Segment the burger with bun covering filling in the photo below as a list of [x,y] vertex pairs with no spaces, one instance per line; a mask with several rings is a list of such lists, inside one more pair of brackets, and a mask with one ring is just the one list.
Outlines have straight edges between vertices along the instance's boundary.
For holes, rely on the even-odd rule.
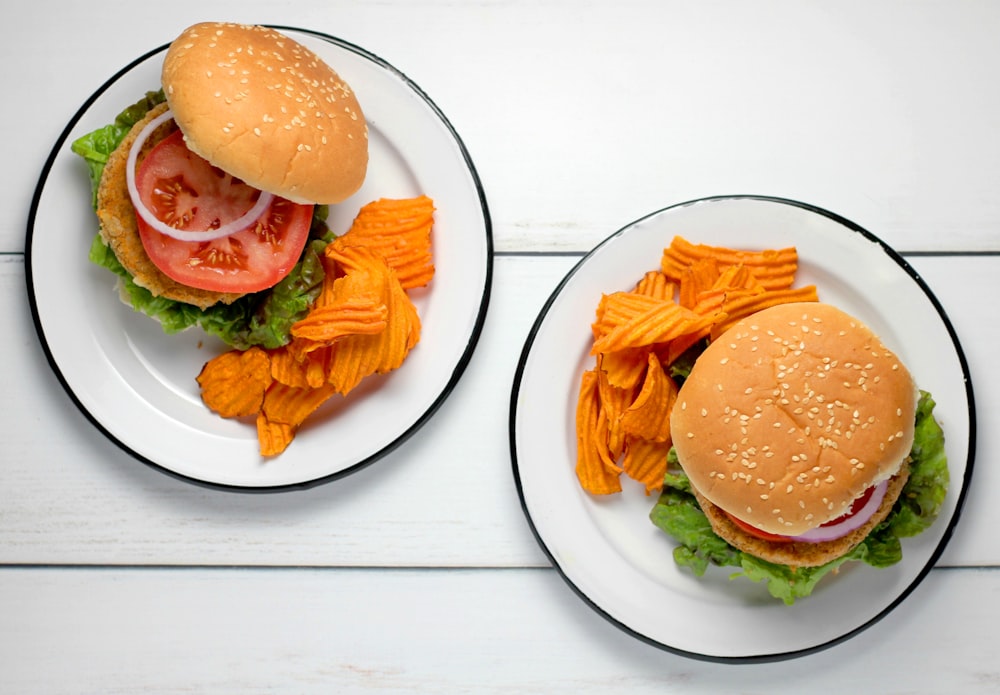
[[935,519],[945,495],[948,481],[942,431],[932,416],[933,400],[919,391],[903,362],[864,323],[827,303],[805,302],[779,305],[760,311],[736,324],[699,353],[683,380],[670,420],[673,449],[663,491],[651,514],[652,521],[680,541],[674,560],[701,576],[709,564],[739,566],[746,577],[766,583],[771,594],[789,603],[810,593],[819,580],[848,560],[862,560],[879,568],[896,563],[902,557],[899,538],[919,533]]
[[196,325],[235,347],[278,347],[288,341],[288,327],[304,314],[318,293],[324,274],[316,251],[333,237],[324,224],[329,205],[343,202],[362,186],[368,166],[367,126],[361,107],[351,87],[312,51],[278,31],[261,26],[226,23],[200,23],[185,30],[168,46],[163,62],[160,87],[123,111],[112,124],[75,140],[71,147],[89,166],[100,230],[91,247],[90,259],[118,274],[120,294],[128,304],[156,319],[171,333]]

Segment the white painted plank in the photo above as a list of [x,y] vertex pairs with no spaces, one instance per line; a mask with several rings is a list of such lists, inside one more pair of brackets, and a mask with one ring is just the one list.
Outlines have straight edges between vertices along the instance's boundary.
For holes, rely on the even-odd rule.
[[721,665],[680,657],[639,642],[592,612],[551,570],[409,571],[328,570],[0,569],[0,612],[5,618],[0,637],[0,691],[52,695],[64,693],[362,693],[707,693],[738,692],[748,695],[811,693],[995,694],[1000,679],[994,646],[1000,637],[1000,586],[996,570],[937,570],[893,613],[852,639],[825,651],[782,663]]
[[[899,249],[994,249],[1000,214],[993,183],[1000,178],[1000,141],[992,135],[1000,114],[1000,93],[982,81],[1000,61],[1000,6],[986,2],[843,2],[836,5],[779,0],[750,5],[736,1],[693,3],[641,0],[588,4],[584,11],[562,1],[330,3],[312,0],[283,5],[253,0],[213,13],[229,19],[303,26],[339,36],[379,54],[412,78],[435,100],[463,137],[482,176],[493,212],[499,250],[585,250],[628,221],[666,205],[711,194],[754,193],[791,197],[828,208],[863,225]],[[64,124],[94,89],[132,59],[172,39],[186,24],[206,18],[202,0],[176,0],[168,18],[127,12],[127,5],[107,0],[99,12],[90,5],[59,6],[57,23],[46,1],[17,6],[18,34],[38,42],[32,54],[53,59],[22,62],[23,41],[9,41],[0,46],[0,83],[47,86],[33,91],[30,130],[18,108],[0,111],[0,130],[11,134],[0,179],[0,251],[23,250],[25,217],[35,178]],[[80,29],[99,15],[116,41],[98,41]]]
[[335,565],[547,565],[529,532],[515,492],[507,442],[508,401],[519,349],[541,303],[575,258],[543,258],[520,263],[503,260],[496,265],[496,287],[484,333],[462,381],[429,423],[396,452],[347,478],[306,491],[278,495],[238,494],[203,489],[168,477],[128,457],[103,438],[75,409],[49,370],[33,333],[23,292],[23,269],[16,261],[0,265],[0,315],[9,316],[18,333],[0,370],[11,396],[0,401],[0,440],[13,446],[0,492],[0,562]]
[[[0,263],[0,315],[7,317],[8,336],[0,373],[7,394],[0,402],[0,440],[3,444],[4,484],[0,488],[0,563],[317,565],[497,566],[548,565],[528,531],[514,488],[507,437],[509,395],[517,359],[528,331],[541,305],[576,260],[572,257],[502,257],[497,258],[494,291],[484,333],[464,378],[433,419],[401,449],[357,474],[309,491],[276,495],[243,495],[207,490],[174,480],[131,459],[105,440],[74,408],[50,372],[34,335],[24,296],[23,265],[16,256]],[[980,404],[979,463],[963,518],[944,561],[951,565],[1000,565],[999,506],[990,503],[989,491],[1000,487],[1000,472],[988,462],[1000,456],[1000,445],[988,414],[1000,410],[1000,370],[991,354],[1000,340],[1000,328],[980,318],[989,314],[1000,280],[992,257],[923,257],[910,259],[937,292],[965,344]]]

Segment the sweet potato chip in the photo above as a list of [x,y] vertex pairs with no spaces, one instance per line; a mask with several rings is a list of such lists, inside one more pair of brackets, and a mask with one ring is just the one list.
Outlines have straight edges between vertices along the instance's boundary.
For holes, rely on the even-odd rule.
[[723,301],[722,307],[726,317],[712,326],[711,337],[714,340],[739,320],[766,308],[780,304],[795,302],[813,302],[818,301],[818,293],[814,284],[804,287],[770,291],[762,293],[732,294]]
[[616,459],[623,453],[625,441],[625,430],[623,426],[622,417],[627,411],[634,399],[635,388],[631,387],[623,388],[611,384],[605,371],[599,367],[597,371],[598,379],[598,393],[599,407],[604,409],[608,432],[607,445],[611,459]]
[[327,247],[325,254],[346,270],[348,278],[355,273],[367,273],[371,280],[370,286],[387,309],[386,324],[381,332],[369,334],[361,333],[343,336],[337,341],[327,378],[342,393],[347,393],[358,385],[362,379],[372,374],[389,372],[401,366],[409,352],[419,342],[421,323],[416,308],[395,273],[378,254],[366,248],[335,242]]
[[661,260],[661,271],[671,280],[680,282],[686,268],[699,260],[711,258],[723,269],[733,265],[744,264],[751,270],[758,281],[767,289],[783,289],[792,286],[797,268],[797,250],[793,247],[755,251],[746,251],[702,244],[694,244],[677,235],[664,250]]
[[621,492],[620,468],[613,460],[607,446],[607,426],[606,413],[601,409],[598,392],[598,376],[594,370],[587,370],[582,377],[576,412],[577,457],[576,474],[583,488],[592,494],[603,495]]
[[679,295],[678,302],[682,307],[693,308],[697,302],[699,294],[715,286],[720,277],[720,270],[717,262],[713,257],[697,259],[679,273]]
[[764,289],[758,280],[752,269],[743,263],[739,263],[725,268],[719,275],[716,281],[710,289],[717,290],[722,290],[731,289],[764,291]]
[[672,299],[676,288],[675,284],[670,282],[662,272],[655,270],[646,272],[636,286],[634,292],[638,294],[645,295],[657,299]]
[[636,292],[615,292],[610,294],[603,295],[597,307],[595,321],[592,325],[592,330],[595,340],[604,337],[613,330],[660,305],[667,301],[649,295]]
[[629,348],[612,352],[598,354],[598,363],[600,368],[606,375],[607,381],[612,386],[634,392],[641,383],[645,373],[648,353],[652,350],[649,346],[635,348]]
[[256,347],[241,353],[235,350],[208,361],[198,378],[205,404],[225,417],[255,415],[261,455],[274,456],[287,449],[301,423],[335,393],[347,394],[367,376],[397,369],[420,340],[421,320],[406,290],[427,285],[434,276],[431,237],[435,211],[432,199],[422,196],[401,200],[380,199],[363,207],[346,233],[327,245],[321,258],[326,275],[318,296],[306,316],[291,326],[291,341],[284,347],[266,351]]
[[646,495],[651,494],[661,489],[667,469],[667,458],[671,445],[670,440],[662,441],[652,441],[637,437],[628,437],[624,454],[622,458],[622,466],[624,471],[629,477],[642,483],[645,487]]
[[669,415],[679,390],[668,369],[679,357],[699,343],[714,340],[740,319],[775,304],[819,300],[815,286],[792,288],[798,262],[796,248],[748,251],[691,243],[678,235],[663,252],[660,269],[645,272],[630,292],[612,292],[601,296],[591,328],[593,336],[591,351],[597,365],[582,378],[577,406],[577,474],[584,488],[600,495],[621,490],[621,473],[644,484],[648,494],[661,487],[670,445]]
[[252,347],[244,351],[231,350],[214,357],[206,363],[197,378],[201,391],[203,402],[211,409],[223,417],[229,418],[253,415],[260,409],[265,391],[272,382],[270,362],[267,352],[258,347]]
[[263,412],[259,412],[256,419],[256,425],[260,454],[265,457],[273,457],[283,452],[293,440],[296,428],[284,423],[278,423],[270,421]]
[[670,437],[669,415],[677,396],[678,388],[676,384],[665,372],[656,354],[650,353],[644,382],[639,394],[623,414],[621,423],[623,431],[630,435],[657,442],[667,441]]
[[[310,385],[307,377],[308,365],[304,356],[300,355],[287,348],[272,350],[270,354],[270,360],[271,374],[274,381],[290,386],[303,388]],[[300,343],[305,341],[296,341]]]
[[340,238],[343,245],[357,245],[378,253],[395,272],[405,290],[427,285],[434,273],[431,245],[431,234],[433,226],[435,209],[432,201],[427,195],[406,199],[382,199],[369,203],[362,208],[347,233]]
[[715,322],[719,318],[716,314],[701,316],[671,301],[659,301],[656,306],[618,326],[594,342],[592,353],[607,352],[667,342],[687,333],[695,332]]
[[325,401],[336,392],[331,385],[324,385],[318,388],[306,387],[294,387],[275,382],[265,393],[261,411],[270,422],[284,424],[296,428]]
[[388,308],[374,292],[357,295],[313,309],[305,318],[292,325],[291,330],[292,336],[322,343],[329,343],[344,335],[359,334],[376,334],[384,330],[387,324]]

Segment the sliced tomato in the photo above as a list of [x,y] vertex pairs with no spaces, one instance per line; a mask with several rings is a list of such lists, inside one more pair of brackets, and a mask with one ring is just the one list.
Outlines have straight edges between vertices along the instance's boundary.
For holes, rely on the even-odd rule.
[[728,518],[737,526],[748,534],[769,542],[783,543],[794,542],[791,537],[770,533],[757,528],[749,524],[726,512]]
[[[313,209],[313,205],[300,205],[276,196],[272,203],[255,224],[231,235],[210,241],[183,241],[158,232],[138,218],[140,238],[151,261],[169,277],[190,287],[221,292],[248,293],[270,288],[288,274],[297,262],[308,239]],[[252,207],[260,194],[258,190],[222,171],[188,149],[179,130],[153,147],[136,173],[136,184],[142,201],[160,220],[179,230],[203,230],[216,228],[240,217]]]
[[[747,533],[763,540],[774,542],[794,542],[796,538],[774,534],[759,529],[741,520],[725,511],[727,516],[734,524]],[[842,515],[819,526],[825,528],[840,524],[863,509],[876,490],[874,486],[866,490],[861,496],[854,500],[849,510]]]
[[865,491],[862,495],[853,501],[849,510],[842,515],[819,526],[823,527],[830,527],[841,523],[850,517],[856,514],[863,509],[873,494],[876,488],[872,486]]

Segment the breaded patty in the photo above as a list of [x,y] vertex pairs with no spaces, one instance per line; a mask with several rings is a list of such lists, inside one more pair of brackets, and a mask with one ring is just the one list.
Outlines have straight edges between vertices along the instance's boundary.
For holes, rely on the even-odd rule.
[[729,544],[742,551],[773,563],[799,567],[813,567],[822,565],[844,555],[862,542],[869,533],[888,516],[908,479],[910,466],[907,461],[895,476],[889,480],[889,484],[881,504],[876,512],[864,525],[842,537],[834,540],[815,543],[799,541],[793,542],[770,542],[749,534],[736,525],[720,508],[710,502],[692,487],[692,491],[709,520],[714,532]]
[[[129,196],[126,178],[126,166],[129,151],[144,126],[167,109],[166,103],[150,111],[144,119],[135,125],[116,150],[111,154],[103,172],[98,192],[98,214],[101,237],[133,277],[136,284],[147,289],[154,295],[197,306],[203,309],[218,303],[230,303],[244,295],[236,293],[224,293],[188,287],[170,278],[156,267],[145,252],[138,230],[135,212]],[[147,152],[158,142],[174,131],[176,127],[171,120],[162,126],[148,139],[139,155],[140,163]]]

